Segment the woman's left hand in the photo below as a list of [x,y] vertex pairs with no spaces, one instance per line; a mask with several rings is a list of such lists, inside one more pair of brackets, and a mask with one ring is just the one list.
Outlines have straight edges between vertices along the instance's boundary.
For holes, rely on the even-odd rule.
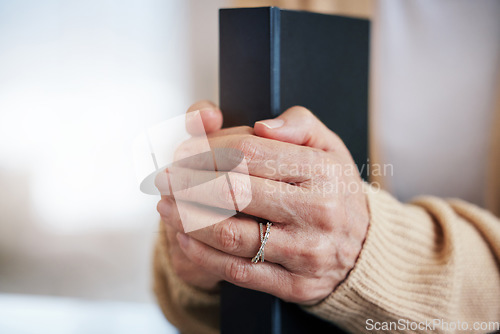
[[[229,172],[232,188],[199,185],[195,191],[176,192],[176,201],[186,200],[186,205],[193,205],[193,210],[183,210],[197,216],[192,219],[203,219],[202,208],[197,203],[212,207],[234,208],[234,201],[247,204],[240,212],[273,222],[265,249],[265,262],[255,264],[250,261],[256,254],[261,244],[258,225],[254,219],[237,215],[216,224],[190,232],[177,234],[180,247],[188,258],[207,272],[239,286],[272,294],[286,301],[308,305],[316,304],[328,296],[346,277],[355,264],[367,232],[369,216],[363,185],[358,170],[342,140],[305,108],[292,107],[276,119],[257,122],[254,127],[255,134],[223,130],[207,137],[211,148],[231,148],[243,153],[248,167],[249,176],[237,172]],[[197,168],[186,174],[180,171],[167,174],[170,179],[188,184],[196,173],[203,177],[203,167]]]

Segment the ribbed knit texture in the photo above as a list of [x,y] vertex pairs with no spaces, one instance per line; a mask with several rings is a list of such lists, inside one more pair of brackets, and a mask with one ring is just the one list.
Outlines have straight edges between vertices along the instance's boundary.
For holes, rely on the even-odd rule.
[[[448,322],[457,321],[472,323],[476,321],[500,321],[500,220],[484,210],[459,200],[444,200],[425,196],[409,204],[402,204],[384,191],[378,191],[366,186],[371,218],[367,237],[355,266],[348,276],[329,297],[317,305],[303,308],[315,315],[333,322],[352,333],[364,333],[367,319],[375,321],[396,321],[403,319],[420,322],[437,318]],[[155,290],[162,309],[170,322],[186,333],[216,333],[218,326],[219,299],[216,295],[208,294],[188,286],[179,280],[170,268],[166,248],[166,237],[159,237],[155,259]]]

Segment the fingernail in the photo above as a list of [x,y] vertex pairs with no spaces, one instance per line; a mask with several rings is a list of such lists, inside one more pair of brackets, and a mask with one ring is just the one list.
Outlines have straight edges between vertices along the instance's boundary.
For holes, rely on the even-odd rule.
[[284,120],[280,119],[268,119],[270,120],[265,120],[256,122],[256,123],[260,123],[270,129],[275,129],[280,127],[284,124]]
[[188,112],[186,115],[186,119],[187,121],[191,121],[195,119],[200,114],[200,110],[194,110],[196,111]]
[[185,249],[186,248],[187,248],[189,242],[189,238],[186,234],[179,232],[178,231],[177,235],[176,235],[178,240],[181,247]]

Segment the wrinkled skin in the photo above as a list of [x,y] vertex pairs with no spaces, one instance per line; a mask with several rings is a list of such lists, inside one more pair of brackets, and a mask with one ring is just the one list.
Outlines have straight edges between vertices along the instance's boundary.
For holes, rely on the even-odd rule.
[[[348,150],[338,136],[332,132],[309,111],[301,107],[291,107],[276,119],[256,122],[254,127],[239,127],[220,130],[222,123],[222,112],[210,102],[202,101],[192,106],[187,113],[199,109],[211,148],[227,147],[243,152],[250,177],[234,171],[230,173],[234,194],[223,187],[212,187],[174,197],[167,195],[163,196],[157,208],[166,227],[173,268],[177,275],[188,284],[207,291],[215,291],[220,281],[225,280],[240,286],[269,293],[286,301],[308,305],[316,304],[329,295],[346,277],[355,264],[367,232],[369,220],[366,198],[359,174]],[[187,207],[193,220],[202,220],[210,213],[198,205],[223,207],[233,205],[233,194],[239,203],[249,204],[240,210],[244,215],[239,214],[216,224],[184,234],[176,204],[179,200]],[[256,216],[273,223],[265,251],[265,262],[254,264],[250,261],[260,248],[259,227]],[[206,172],[191,167],[188,174],[181,172],[168,173],[170,180],[183,180]]]

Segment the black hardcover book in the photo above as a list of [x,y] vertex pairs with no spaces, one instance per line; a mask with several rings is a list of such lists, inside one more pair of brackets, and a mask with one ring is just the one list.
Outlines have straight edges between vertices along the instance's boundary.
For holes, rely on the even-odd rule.
[[[342,138],[360,169],[367,162],[368,152],[368,77],[370,24],[367,20],[298,11],[282,10],[276,7],[254,8],[220,9],[220,105],[224,115],[224,126],[252,125],[255,121],[275,117],[291,106],[301,105],[309,109]],[[226,283],[222,289],[221,312],[221,333],[343,333],[331,324],[304,311],[297,305],[284,302],[270,295],[237,287]],[[361,175],[366,179],[366,167]]]

